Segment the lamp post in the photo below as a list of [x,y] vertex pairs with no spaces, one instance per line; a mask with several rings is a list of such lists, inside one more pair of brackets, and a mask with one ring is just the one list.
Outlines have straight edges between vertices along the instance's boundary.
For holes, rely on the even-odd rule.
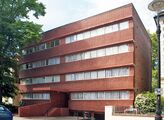
[[157,12],[157,18],[156,22],[157,28],[156,32],[157,36],[158,46],[158,88],[156,90],[157,98],[157,102],[156,111],[155,120],[162,120],[161,111],[161,73],[160,58],[160,36],[161,32],[159,20],[159,16],[161,11],[164,10],[164,0],[153,0],[148,6],[148,8],[149,10]]

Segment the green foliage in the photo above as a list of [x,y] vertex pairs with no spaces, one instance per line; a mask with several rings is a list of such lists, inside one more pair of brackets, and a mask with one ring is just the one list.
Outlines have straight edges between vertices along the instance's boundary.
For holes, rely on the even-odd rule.
[[41,25],[35,24],[32,22],[28,21],[29,17],[31,13],[37,18],[44,15],[45,13],[45,8],[43,4],[38,2],[38,0],[0,0],[0,103],[1,101],[1,95],[5,97],[12,97],[16,94],[17,90],[15,83],[18,76],[17,74],[18,68],[18,57],[20,57],[21,53],[21,49],[27,45],[28,44],[39,40],[41,36],[39,35],[42,31],[41,29]]
[[161,108],[163,112],[164,110],[164,97],[162,95],[161,97]]
[[154,89],[157,88],[157,79],[158,73],[157,75],[158,61],[158,53],[157,55],[158,47],[156,33],[149,33],[150,39],[151,39],[152,49],[152,90],[154,93]]
[[155,112],[156,104],[156,95],[154,93],[146,92],[144,93],[138,94],[135,99],[135,103],[134,103],[136,108],[138,108],[141,113],[146,113]]

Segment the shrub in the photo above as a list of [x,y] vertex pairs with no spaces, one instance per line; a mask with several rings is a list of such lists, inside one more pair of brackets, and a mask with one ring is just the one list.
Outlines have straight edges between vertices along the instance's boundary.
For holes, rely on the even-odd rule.
[[163,112],[164,110],[164,97],[162,95],[161,100],[161,106]]
[[156,95],[154,93],[146,92],[144,93],[138,94],[135,99],[135,103],[134,103],[136,108],[138,108],[141,113],[144,113],[155,112],[156,106]]

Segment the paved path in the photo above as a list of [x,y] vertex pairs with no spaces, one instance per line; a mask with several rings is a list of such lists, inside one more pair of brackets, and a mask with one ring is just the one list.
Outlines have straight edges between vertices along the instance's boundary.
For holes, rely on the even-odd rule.
[[12,120],[78,120],[77,117],[22,117],[14,116],[14,119]]

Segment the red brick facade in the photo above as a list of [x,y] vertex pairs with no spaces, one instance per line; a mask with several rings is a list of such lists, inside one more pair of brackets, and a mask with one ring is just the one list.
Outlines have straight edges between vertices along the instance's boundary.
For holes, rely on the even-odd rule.
[[[19,75],[20,79],[31,78],[53,75],[60,75],[60,83],[51,83],[27,85],[20,85],[20,90],[22,94],[27,93],[50,93],[50,100],[29,100],[23,99],[23,100],[27,106],[21,107],[19,108],[19,112],[20,116],[29,116],[46,115],[50,116],[57,115],[67,115],[69,110],[77,111],[81,111],[104,112],[104,106],[108,105],[119,106],[129,106],[133,105],[135,94],[143,90],[147,90],[151,89],[151,45],[150,40],[146,31],[141,21],[132,4],[131,4],[91,17],[69,24],[51,30],[44,33],[41,42],[42,43],[56,39],[59,39],[59,46],[49,49],[38,52],[33,53],[25,56],[21,59],[20,64],[24,64],[30,62],[46,59],[57,56],[60,57],[60,64],[48,66],[26,70],[20,71]],[[120,67],[129,67],[129,74],[128,76],[88,80],[74,81],[66,81],[65,74],[72,73],[105,69],[119,68]],[[84,51],[91,50],[108,47],[109,46],[120,45],[123,44],[128,44],[129,52],[107,56],[65,63],[65,55],[83,52]],[[108,25],[122,22],[123,21],[128,21],[129,25],[128,29],[118,31],[107,34],[102,35],[89,38],[85,40],[73,42],[69,44],[65,44],[65,38],[68,36]],[[88,92],[115,91],[125,91],[123,90],[129,91],[129,100],[71,100],[70,93],[75,92]],[[33,109],[39,111],[37,114],[33,113],[31,115],[29,111]],[[47,110],[51,109],[51,111]]]

